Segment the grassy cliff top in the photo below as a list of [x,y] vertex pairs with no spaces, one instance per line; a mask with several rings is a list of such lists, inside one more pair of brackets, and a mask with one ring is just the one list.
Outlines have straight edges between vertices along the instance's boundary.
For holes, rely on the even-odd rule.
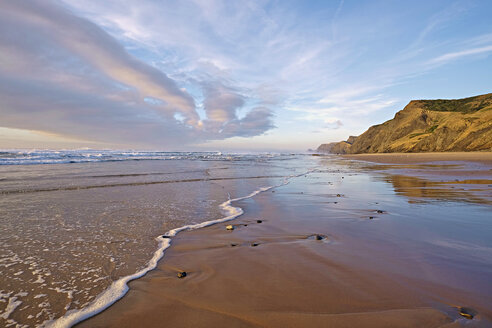
[[415,102],[422,106],[422,108],[432,111],[450,112],[472,113],[484,109],[492,109],[492,93],[488,94],[461,99],[443,100],[445,99],[429,100],[419,100]]

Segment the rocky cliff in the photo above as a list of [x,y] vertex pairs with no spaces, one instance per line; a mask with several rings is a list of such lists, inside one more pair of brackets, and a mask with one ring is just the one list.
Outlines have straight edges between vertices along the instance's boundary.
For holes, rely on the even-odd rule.
[[350,149],[357,137],[355,136],[350,136],[346,141],[336,142],[329,143],[320,145],[317,149],[318,152],[330,153],[339,154],[343,154],[350,153]]
[[492,93],[484,95],[461,99],[451,100],[413,100],[402,110],[396,113],[394,118],[379,125],[372,126],[365,132],[354,140],[349,140],[341,142],[321,145],[317,150],[321,152],[342,153],[373,153],[396,152],[433,152],[456,151],[492,151]]

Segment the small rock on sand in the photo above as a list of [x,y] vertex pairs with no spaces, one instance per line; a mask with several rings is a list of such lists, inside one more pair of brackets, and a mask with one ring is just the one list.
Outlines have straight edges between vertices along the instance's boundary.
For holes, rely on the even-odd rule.
[[459,307],[458,310],[460,315],[470,320],[473,319],[475,312],[471,309],[463,307]]
[[260,220],[255,221],[258,223],[262,223],[264,221]]
[[260,244],[256,243],[252,243],[251,246],[254,247],[258,246]]
[[341,194],[337,194],[336,197],[341,197]]
[[166,235],[162,235],[162,238],[170,239],[171,237]]
[[381,214],[385,212],[382,210],[377,210],[377,213]]
[[372,216],[370,216],[369,219],[371,219],[371,220],[375,218]]
[[324,237],[320,235],[316,235],[315,238],[317,240],[323,240],[324,238]]
[[234,230],[234,226],[233,225],[230,225],[226,226],[227,231],[228,230],[232,230],[230,231]]
[[177,275],[178,278],[183,278],[187,276],[187,273],[184,271],[180,272],[178,272]]

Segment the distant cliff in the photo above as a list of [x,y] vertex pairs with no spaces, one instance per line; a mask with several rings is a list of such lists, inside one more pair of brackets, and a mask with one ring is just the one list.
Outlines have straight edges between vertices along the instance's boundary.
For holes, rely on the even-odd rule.
[[339,153],[341,154],[403,152],[433,152],[456,151],[492,151],[492,93],[484,95],[454,100],[413,100],[402,110],[396,113],[394,118],[381,124],[372,126],[368,130],[358,137],[351,137],[346,141],[321,145],[317,150],[321,152]]
[[350,149],[357,137],[355,136],[350,136],[346,141],[336,142],[329,143],[320,145],[317,149],[318,152],[332,153],[339,154],[345,154],[350,152]]

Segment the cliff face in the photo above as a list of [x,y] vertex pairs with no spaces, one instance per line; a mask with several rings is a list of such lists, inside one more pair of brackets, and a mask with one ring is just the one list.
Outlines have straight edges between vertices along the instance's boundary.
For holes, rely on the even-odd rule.
[[492,93],[479,96],[454,100],[422,100],[412,101],[402,110],[396,113],[394,118],[382,124],[373,126],[356,139],[344,153],[373,153],[396,152],[431,152],[454,151],[492,151]]
[[354,136],[350,136],[346,141],[336,142],[325,144],[320,145],[317,149],[318,152],[322,152],[338,154],[345,154],[350,153],[350,150],[352,145],[356,139],[358,137]]

